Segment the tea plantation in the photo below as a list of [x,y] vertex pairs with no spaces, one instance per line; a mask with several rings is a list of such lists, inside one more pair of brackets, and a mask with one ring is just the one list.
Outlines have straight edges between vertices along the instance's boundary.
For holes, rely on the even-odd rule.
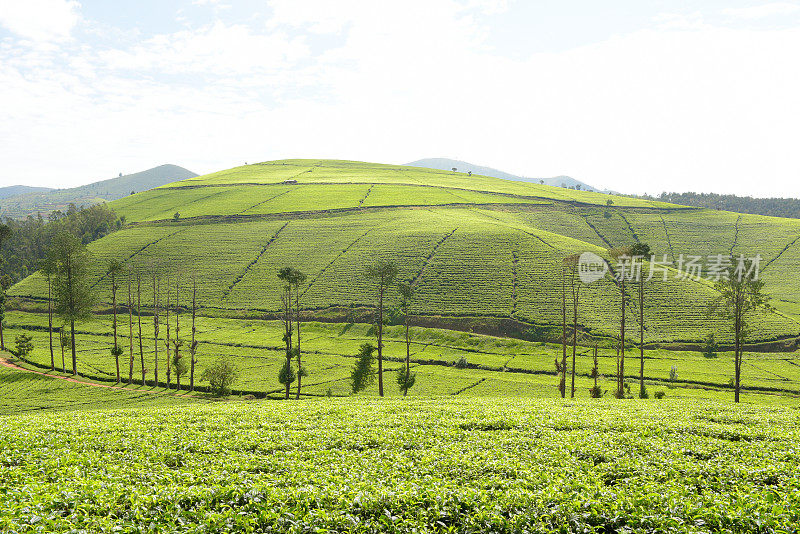
[[[666,282],[659,277],[649,283],[645,314],[647,342],[697,342],[713,331],[720,342],[730,339],[728,326],[707,313],[716,294],[708,280],[677,279],[680,255],[742,254],[762,257],[761,268],[776,311],[753,317],[750,341],[782,340],[800,335],[800,283],[794,274],[800,266],[800,221],[697,209],[631,198],[419,168],[324,160],[287,160],[240,167],[171,184],[112,202],[111,206],[130,223],[125,228],[89,245],[96,259],[92,283],[109,309],[110,283],[104,272],[109,260],[116,259],[145,274],[142,297],[146,309],[153,300],[148,274],[156,268],[170,277],[181,275],[185,289],[189,277],[197,277],[201,314],[208,316],[274,316],[280,308],[278,269],[289,264],[308,274],[301,304],[310,317],[343,319],[348,310],[358,310],[363,320],[375,304],[374,288],[363,275],[364,266],[380,258],[398,263],[399,278],[417,287],[412,311],[430,326],[459,323],[465,330],[483,318],[514,321],[521,332],[533,325],[560,327],[560,274],[563,257],[588,250],[607,257],[607,249],[642,242],[674,264]],[[613,336],[617,330],[619,291],[608,278],[581,289],[580,327],[598,338]],[[8,291],[17,303],[40,310],[47,290],[43,277],[34,274]],[[390,290],[389,301],[397,301],[396,290]]]
[[742,406],[693,401],[660,401],[480,399],[324,399],[302,402],[241,402],[173,407],[67,412],[0,416],[0,529],[4,532],[702,532],[796,532],[800,521],[800,467],[796,451],[800,443],[800,413],[796,409]]

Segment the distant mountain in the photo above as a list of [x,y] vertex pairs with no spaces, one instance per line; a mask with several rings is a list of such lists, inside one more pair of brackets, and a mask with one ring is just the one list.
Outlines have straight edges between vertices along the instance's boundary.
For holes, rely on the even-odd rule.
[[173,182],[198,176],[196,174],[179,166],[167,164],[133,174],[121,176],[73,188],[48,190],[0,198],[0,217],[22,218],[40,213],[44,216],[55,210],[64,210],[72,203],[78,206],[87,206],[124,197],[133,191],[140,192]]
[[15,185],[13,186],[0,187],[0,199],[3,199],[15,196],[33,193],[52,191],[52,188],[42,187],[35,187],[20,185]]
[[466,173],[470,171],[474,174],[499,178],[508,180],[521,181],[536,183],[542,183],[546,185],[561,187],[574,188],[579,185],[580,189],[592,191],[596,190],[596,188],[578,180],[568,176],[560,176],[545,178],[533,178],[523,177],[504,172],[493,168],[476,165],[463,161],[444,158],[430,158],[418,160],[405,165],[411,166],[430,168],[442,170],[451,170],[456,167],[457,171]]

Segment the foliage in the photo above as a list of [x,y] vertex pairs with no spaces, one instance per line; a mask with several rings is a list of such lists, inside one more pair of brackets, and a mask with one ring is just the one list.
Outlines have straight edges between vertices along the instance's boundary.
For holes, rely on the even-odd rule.
[[410,370],[407,371],[406,367],[403,366],[398,369],[396,375],[396,381],[400,390],[406,392],[411,389],[414,385],[416,380],[416,373]]
[[287,359],[285,361],[278,374],[278,382],[284,385],[294,383],[296,379],[297,375],[291,362]]
[[715,339],[715,333],[710,331],[705,340],[703,350],[703,355],[708,358],[715,358],[719,349],[719,346]]
[[800,423],[794,409],[756,406],[739,409],[718,403],[679,400],[657,403],[619,403],[576,399],[567,404],[559,400],[430,399],[385,399],[379,404],[351,398],[308,399],[300,411],[295,404],[253,402],[185,404],[179,408],[162,407],[76,412],[18,414],[2,417],[0,474],[9,491],[0,492],[0,532],[111,532],[123,524],[128,531],[207,532],[794,532],[800,521],[800,458],[789,452],[800,448]]
[[659,390],[654,393],[654,398],[659,400],[665,398],[666,394],[665,391],[661,390]]
[[49,252],[48,261],[54,266],[53,291],[55,303],[54,310],[65,322],[86,320],[91,317],[91,311],[95,301],[95,296],[88,276],[91,262],[90,255],[79,239],[63,230],[54,239]]
[[18,282],[40,268],[57,235],[61,232],[66,232],[76,237],[81,243],[86,244],[97,240],[120,228],[122,223],[113,209],[104,204],[78,209],[75,205],[70,205],[66,212],[55,211],[46,219],[40,215],[22,220],[5,219],[12,232],[11,237],[2,243],[2,254],[5,260],[0,269],[12,278],[14,282]]
[[34,347],[32,341],[32,336],[26,333],[22,333],[15,337],[15,354],[19,357],[26,358],[30,354]]
[[755,198],[748,196],[740,196],[729,194],[687,192],[683,193],[663,192],[656,197],[650,196],[639,197],[647,199],[683,205],[750,214],[756,214],[768,216],[794,218],[800,218],[800,199],[790,198]]
[[201,376],[201,379],[208,382],[212,393],[216,396],[224,396],[230,394],[230,388],[237,379],[238,373],[236,366],[225,356],[219,358],[209,367],[205,369]]
[[353,368],[350,376],[351,392],[355,394],[362,391],[374,381],[375,371],[373,367],[375,360],[374,352],[376,347],[370,343],[363,343],[360,347],[357,357],[357,361]]

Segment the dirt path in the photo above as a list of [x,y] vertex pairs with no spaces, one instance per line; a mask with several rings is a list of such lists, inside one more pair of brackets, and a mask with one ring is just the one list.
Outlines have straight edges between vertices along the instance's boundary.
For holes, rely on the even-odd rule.
[[[23,367],[12,362],[7,357],[0,357],[0,365],[15,370],[22,371],[47,377],[87,386],[126,391],[136,393],[163,394],[165,392],[142,389],[132,389],[120,386],[115,386],[80,380],[70,377],[51,374],[43,371],[37,371]],[[192,395],[182,394],[176,396],[189,397],[193,397]]]

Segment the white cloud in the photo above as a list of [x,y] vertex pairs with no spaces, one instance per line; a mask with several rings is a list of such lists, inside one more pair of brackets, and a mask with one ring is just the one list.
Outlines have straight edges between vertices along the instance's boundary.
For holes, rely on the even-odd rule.
[[777,16],[794,14],[800,12],[800,4],[789,2],[773,2],[757,5],[738,8],[728,8],[723,10],[724,14],[733,18],[746,19],[751,20]]
[[0,3],[0,25],[19,36],[36,41],[59,41],[69,38],[72,30],[80,20],[80,3],[73,0],[25,0],[19,1],[7,0]]
[[564,52],[538,54],[517,61],[490,50],[482,14],[504,4],[488,2],[466,4],[448,0],[361,3],[298,2],[274,0],[274,19],[262,28],[221,22],[143,40],[131,47],[100,49],[84,44],[47,51],[0,43],[0,96],[4,103],[4,120],[0,125],[0,142],[8,155],[0,164],[0,179],[6,183],[25,181],[57,184],[111,176],[170,161],[202,173],[242,163],[287,157],[331,157],[400,163],[423,157],[448,156],[531,176],[570,174],[587,182],[625,191],[711,190],[800,196],[800,155],[796,150],[796,124],[800,123],[800,70],[793,55],[800,47],[799,29],[764,31],[715,27],[694,15],[680,19],[663,17],[656,26]]

